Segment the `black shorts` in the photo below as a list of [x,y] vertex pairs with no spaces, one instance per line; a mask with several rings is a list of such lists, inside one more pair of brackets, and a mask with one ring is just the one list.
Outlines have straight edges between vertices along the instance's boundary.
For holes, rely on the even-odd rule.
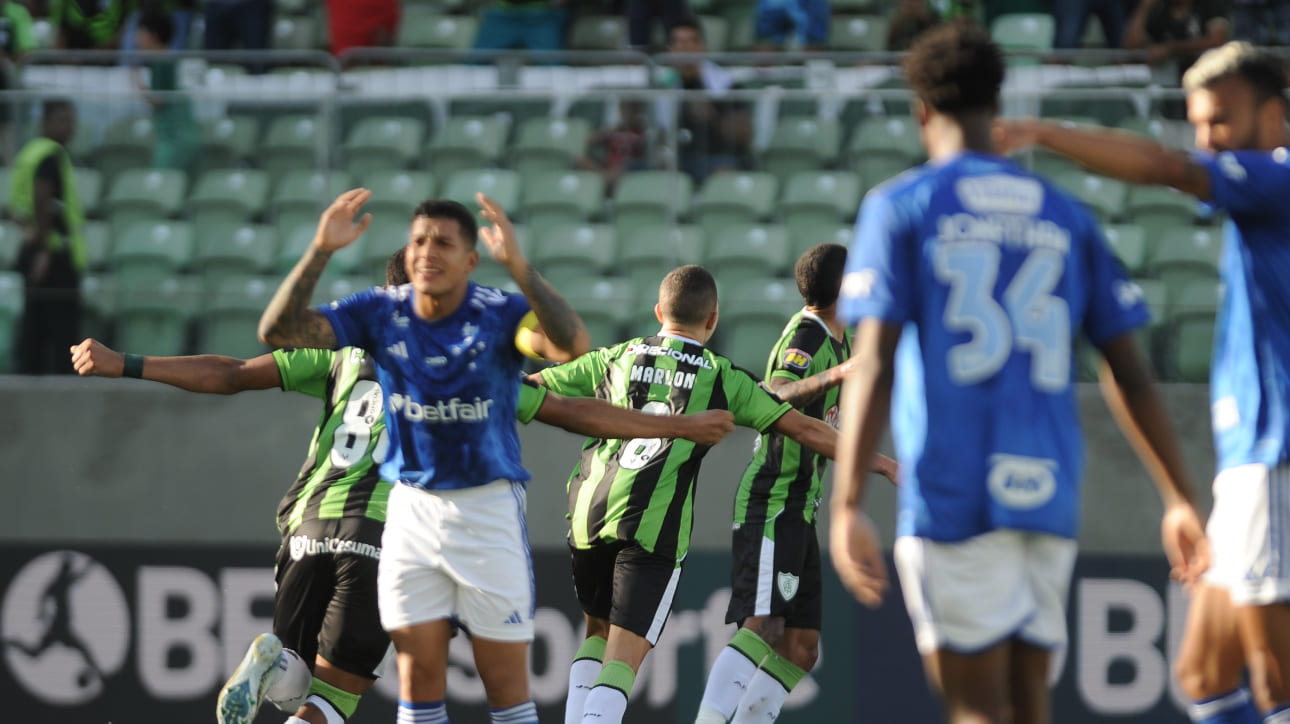
[[634,542],[616,542],[585,549],[571,548],[573,577],[576,594],[583,610],[588,616],[607,620],[612,624],[643,637],[652,645],[656,643],[672,607],[681,571],[681,564],[673,558],[650,553]]
[[285,647],[294,649],[312,668],[316,654],[347,673],[374,679],[390,645],[390,638],[381,626],[377,601],[377,576],[383,523],[368,519],[345,518],[333,520],[304,521],[291,535],[284,537],[277,559],[274,631]]
[[739,623],[750,616],[774,616],[784,618],[786,627],[819,630],[822,618],[822,588],[820,551],[815,526],[799,518],[780,516],[769,524],[745,524],[732,532],[731,597],[726,616],[727,623]]

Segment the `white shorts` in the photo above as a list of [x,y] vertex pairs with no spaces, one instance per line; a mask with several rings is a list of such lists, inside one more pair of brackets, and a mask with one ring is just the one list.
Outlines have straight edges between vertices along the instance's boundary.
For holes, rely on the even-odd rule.
[[532,641],[534,634],[535,581],[525,519],[526,494],[523,484],[500,480],[480,486],[456,490],[427,491],[399,484],[390,493],[378,577],[379,607],[382,626],[389,631],[425,622],[455,618],[477,638],[511,642]]
[[1204,580],[1229,590],[1234,605],[1265,605],[1290,599],[1290,465],[1283,464],[1272,470],[1261,464],[1249,464],[1222,470],[1213,482],[1213,507],[1206,529],[1212,560]]
[[943,543],[915,537],[900,537],[895,543],[894,558],[919,651],[924,657],[942,649],[964,654],[977,653],[1015,636],[1030,644],[1058,652],[1067,645],[1066,603],[1077,550],[1076,541],[1051,535],[1011,530],[997,530],[955,543]]

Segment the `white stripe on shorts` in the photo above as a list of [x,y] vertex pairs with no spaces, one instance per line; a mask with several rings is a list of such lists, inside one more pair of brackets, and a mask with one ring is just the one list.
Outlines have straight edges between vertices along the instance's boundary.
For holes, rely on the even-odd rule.
[[646,640],[652,645],[656,644],[665,622],[671,610],[682,567],[678,564],[674,569],[664,592],[661,598],[653,620],[645,636]]
[[774,565],[775,543],[772,539],[764,536],[760,547],[754,615],[759,616],[770,616],[772,595],[774,582]]

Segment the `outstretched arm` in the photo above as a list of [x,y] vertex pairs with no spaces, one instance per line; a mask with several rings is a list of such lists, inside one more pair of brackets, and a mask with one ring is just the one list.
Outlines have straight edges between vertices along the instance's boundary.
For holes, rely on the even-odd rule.
[[[144,356],[140,378],[163,383],[192,392],[229,395],[243,391],[278,388],[282,386],[281,374],[272,354],[264,354],[248,360],[216,355],[205,355],[174,357]],[[70,349],[75,370],[82,376],[98,376],[116,378],[123,376],[125,356],[90,337]]]
[[322,214],[314,240],[278,289],[261,318],[258,331],[261,341],[273,346],[335,349],[338,343],[330,321],[319,311],[309,306],[315,287],[331,256],[335,251],[356,241],[371,223],[371,214],[365,214],[358,222],[354,221],[358,211],[372,194],[367,189],[354,189],[344,193]]
[[606,439],[655,438],[683,438],[705,445],[715,445],[734,429],[733,416],[726,410],[713,410],[687,415],[649,415],[636,410],[618,407],[598,398],[564,397],[549,391],[536,416],[539,421],[585,436]]
[[841,384],[853,366],[853,362],[849,360],[802,380],[792,381],[782,378],[772,378],[766,382],[777,397],[797,408],[801,408],[821,396],[827,391]]

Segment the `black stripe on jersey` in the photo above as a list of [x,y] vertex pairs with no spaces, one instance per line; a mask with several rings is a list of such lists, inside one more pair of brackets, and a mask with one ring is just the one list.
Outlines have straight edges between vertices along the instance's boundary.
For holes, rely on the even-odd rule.
[[278,517],[281,526],[285,526],[289,517],[296,506],[298,498],[318,465],[319,455],[328,452],[323,449],[321,437],[322,429],[336,403],[334,399],[336,383],[341,373],[344,360],[343,355],[338,351],[333,357],[333,361],[326,379],[323,401],[324,411],[316,430],[311,448],[295,480],[289,487],[279,504]]
[[[599,532],[608,513],[608,500],[619,471],[618,459],[615,457],[606,462],[605,471],[589,505],[586,519],[592,523],[594,530],[588,530],[588,542],[595,543],[602,541]],[[602,440],[598,440],[584,448],[580,466],[579,489],[592,469],[596,452],[606,443]],[[613,379],[617,366],[610,365],[605,376],[596,388],[596,396],[603,400],[613,400],[611,392],[616,381]],[[639,409],[638,400],[643,404],[644,394],[648,392],[648,385],[643,392],[638,389],[640,382],[629,384],[628,397],[634,409]],[[577,493],[570,488],[570,510],[573,510],[577,499]],[[639,356],[635,364],[641,364]]]

